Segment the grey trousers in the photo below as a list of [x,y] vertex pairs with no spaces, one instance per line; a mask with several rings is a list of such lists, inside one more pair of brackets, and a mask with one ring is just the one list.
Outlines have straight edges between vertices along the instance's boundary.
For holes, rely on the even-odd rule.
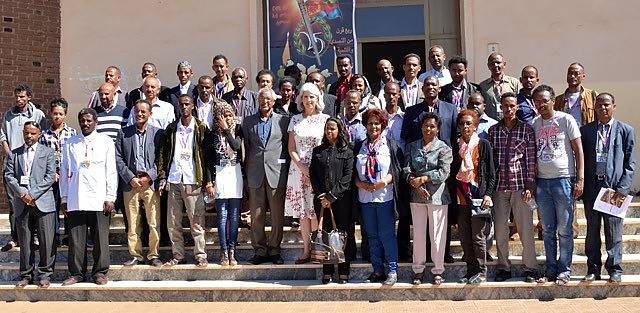
[[[283,236],[284,214],[285,188],[271,188],[265,177],[260,188],[249,188],[249,202],[251,217],[251,241],[256,255],[261,256],[273,256],[281,254],[281,243]],[[268,239],[265,230],[265,223],[267,208],[269,208],[271,213],[271,233]]]
[[528,270],[537,270],[538,266],[536,259],[533,226],[533,213],[522,199],[522,191],[507,191],[501,192],[499,191],[494,194],[494,204],[495,236],[497,249],[498,269],[510,271],[511,267],[511,263],[509,259],[509,244],[510,236],[508,221],[511,212],[513,209],[513,216],[518,229],[523,250],[522,258],[525,266]]
[[[56,223],[56,211],[45,213],[33,206],[26,206],[20,216],[15,216],[15,225],[17,230],[18,242],[20,246],[20,277],[30,280],[41,280],[49,277],[53,274],[55,262],[56,250],[56,245],[54,242]],[[36,226],[39,237],[39,261],[37,267],[35,261],[35,251],[31,245],[34,231],[29,225],[32,220]]]
[[[94,279],[98,276],[107,275],[110,265],[109,232],[110,216],[105,215],[102,211],[72,211],[67,213],[68,223],[69,228],[68,235],[70,236],[68,262],[69,271],[71,276],[75,276],[78,281],[84,281],[87,270],[87,256],[86,245],[88,232],[92,235],[94,245],[92,250],[93,254],[93,265],[91,274]],[[90,227],[91,232],[88,231]]]

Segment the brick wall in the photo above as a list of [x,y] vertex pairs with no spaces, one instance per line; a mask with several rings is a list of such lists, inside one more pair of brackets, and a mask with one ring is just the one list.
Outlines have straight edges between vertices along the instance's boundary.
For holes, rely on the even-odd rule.
[[[60,96],[60,41],[61,27],[60,0],[1,0],[0,6],[0,114],[2,114],[13,105],[13,89],[18,82],[25,82],[31,85],[34,92],[32,101],[37,104],[46,105],[52,98]],[[0,188],[0,212],[7,212],[7,206],[4,188]]]

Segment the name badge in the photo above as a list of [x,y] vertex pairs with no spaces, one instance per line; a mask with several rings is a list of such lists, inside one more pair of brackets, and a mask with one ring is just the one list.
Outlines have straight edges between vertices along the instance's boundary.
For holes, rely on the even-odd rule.
[[20,185],[25,186],[29,185],[30,179],[30,177],[28,176],[23,175],[21,176],[20,177]]
[[606,163],[607,161],[607,154],[605,153],[597,153],[596,156],[596,162],[599,163]]
[[279,164],[285,164],[286,163],[286,159],[278,159],[277,162]]
[[191,157],[191,150],[187,149],[183,149],[181,153],[181,157],[184,159],[190,159]]
[[90,160],[84,160],[81,162],[81,166],[85,168],[88,168],[90,166],[91,162]]

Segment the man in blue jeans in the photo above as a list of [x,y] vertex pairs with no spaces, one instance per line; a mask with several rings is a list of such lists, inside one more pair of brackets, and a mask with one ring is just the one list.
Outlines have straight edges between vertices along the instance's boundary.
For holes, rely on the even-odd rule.
[[601,93],[596,98],[595,104],[596,120],[581,127],[582,138],[585,154],[585,174],[592,178],[585,183],[584,199],[587,228],[585,251],[587,258],[587,274],[582,280],[586,282],[591,282],[600,278],[602,263],[600,230],[602,220],[604,224],[605,245],[608,257],[605,264],[605,268],[610,276],[609,282],[618,284],[621,280],[622,269],[621,265],[623,244],[622,240],[623,218],[600,212],[593,209],[595,201],[601,188],[609,188],[615,191],[614,198],[623,199],[629,193],[633,180],[635,165],[634,151],[635,141],[635,135],[633,127],[612,117],[616,107],[614,96],[608,93]]
[[[536,199],[542,215],[544,231],[544,244],[546,255],[546,273],[538,282],[556,281],[557,285],[565,285],[570,279],[572,258],[574,245],[572,224],[573,218],[573,204],[575,199],[581,196],[584,185],[584,157],[581,140],[581,135],[575,119],[569,114],[554,110],[555,94],[553,89],[546,85],[540,85],[533,90],[533,100],[540,115],[533,120],[537,149],[537,184]],[[558,257],[558,246],[556,242],[559,235],[559,260]]]

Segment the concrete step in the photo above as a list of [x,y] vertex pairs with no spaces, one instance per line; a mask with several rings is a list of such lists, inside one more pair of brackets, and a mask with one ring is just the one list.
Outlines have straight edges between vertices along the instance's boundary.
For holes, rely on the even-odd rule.
[[[282,244],[282,256],[285,262],[291,263],[302,255],[303,251],[303,247],[301,243]],[[623,235],[623,254],[640,254],[640,235]],[[130,259],[130,256],[126,245],[110,245],[110,252],[111,260],[113,264],[120,264]],[[247,244],[240,244],[237,248],[236,254],[239,262],[247,262],[254,254],[253,248]],[[4,253],[0,253],[0,263],[5,262],[17,262],[19,259],[20,248],[18,247]],[[209,261],[214,262],[218,261],[219,251],[219,246],[215,244],[207,244],[206,249]],[[517,256],[522,255],[522,247],[520,242],[509,241],[509,247],[510,255]],[[584,255],[584,238],[574,239],[574,255]],[[451,242],[451,252],[454,257],[462,257],[462,248],[459,241],[455,240]],[[56,258],[58,262],[66,262],[68,253],[68,247],[59,247]],[[161,258],[166,261],[172,257],[171,247],[161,247],[159,250]],[[540,240],[534,240],[537,255],[544,255],[544,243]],[[193,260],[192,247],[186,246],[185,253],[187,260]],[[497,256],[495,244],[490,251],[493,256]],[[601,250],[603,254],[607,254],[604,247],[604,238],[602,238],[603,244]],[[360,252],[360,242],[357,242],[357,248]],[[92,260],[90,252],[87,259]]]
[[138,281],[125,281],[113,282],[100,286],[90,283],[81,283],[64,287],[57,283],[44,290],[30,285],[24,289],[16,289],[11,281],[0,283],[0,301],[140,301],[149,302],[160,301],[164,302],[207,301],[297,301],[352,301],[455,300],[508,299],[537,299],[548,301],[558,298],[589,298],[602,299],[610,297],[637,297],[640,293],[640,275],[625,275],[620,284],[612,284],[602,281],[585,284],[576,279],[571,281],[567,286],[559,287],[552,283],[538,284],[531,284],[514,280],[498,283],[490,282],[475,286],[446,282],[438,287],[428,284],[414,286],[408,283],[398,283],[391,287],[376,284],[352,283],[341,285],[336,284],[320,285],[317,280],[283,280],[261,281],[210,280],[196,281],[160,281],[156,282]]
[[[135,280],[144,281],[179,280],[191,281],[196,280],[255,280],[259,281],[270,280],[309,280],[320,279],[322,275],[322,264],[309,264],[297,265],[288,263],[283,265],[274,265],[270,264],[252,265],[243,264],[231,267],[211,263],[207,268],[199,268],[194,265],[179,265],[169,268],[157,268],[147,265],[140,265],[132,267],[125,267],[121,265],[112,265],[109,271],[109,279],[115,281]],[[455,263],[445,264],[445,271],[443,276],[447,281],[454,282],[466,274],[466,264],[458,259]],[[372,271],[371,264],[358,262],[351,264],[351,280],[355,282],[365,280]],[[623,255],[622,266],[625,272],[631,274],[640,273],[640,254]],[[19,263],[1,263],[0,268],[0,281],[10,281],[18,278]],[[586,256],[573,256],[572,270],[574,277],[583,277],[586,273]],[[410,282],[413,276],[413,272],[410,263],[399,263],[398,273],[400,281]],[[523,276],[524,266],[520,257],[511,257],[513,278]],[[66,263],[58,263],[52,279],[54,281],[63,281],[68,275]],[[497,261],[488,262],[488,277],[492,282],[496,269]],[[430,269],[434,264],[428,263],[426,271],[425,283],[431,280]],[[544,271],[544,257],[540,256],[538,260],[540,270]]]

